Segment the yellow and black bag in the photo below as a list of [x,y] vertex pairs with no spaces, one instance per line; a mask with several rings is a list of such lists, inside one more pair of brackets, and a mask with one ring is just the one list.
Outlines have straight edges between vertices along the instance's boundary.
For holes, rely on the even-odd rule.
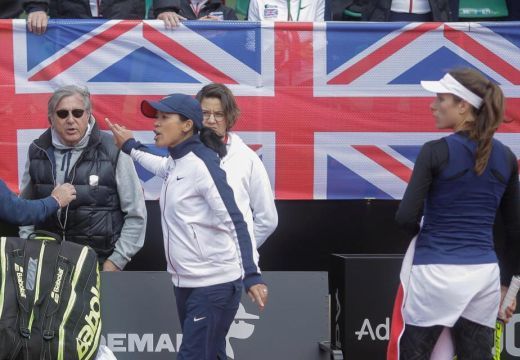
[[51,233],[39,231],[28,238],[0,237],[0,360],[85,360],[94,359],[98,349],[101,330],[100,295],[100,278],[96,253],[88,247],[61,240],[59,236]]

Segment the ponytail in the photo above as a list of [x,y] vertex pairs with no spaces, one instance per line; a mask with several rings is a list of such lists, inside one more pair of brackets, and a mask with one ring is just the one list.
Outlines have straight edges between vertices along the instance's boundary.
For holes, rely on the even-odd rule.
[[[200,141],[206,146],[214,151],[218,154],[221,159],[227,154],[227,150],[226,146],[223,142],[221,137],[215,132],[211,129],[203,126],[200,130],[196,127],[194,122],[193,130],[193,134],[199,133]],[[181,121],[186,121],[189,119],[185,115],[179,114]]]
[[469,137],[478,143],[475,155],[475,165],[474,170],[479,176],[483,173],[487,166],[492,151],[493,137],[499,126],[503,122],[504,112],[504,97],[502,91],[499,86],[489,80],[478,72],[472,69],[460,69],[449,72],[454,78],[471,91],[483,99],[482,106],[478,109],[472,107],[475,120],[469,128]]
[[475,171],[479,176],[483,173],[487,165],[492,149],[492,140],[493,136],[503,119],[504,100],[502,92],[498,86],[492,82],[488,82],[487,88],[483,98],[483,102],[481,107],[477,112],[475,126],[470,131],[470,137],[477,140],[478,144],[476,152]]
[[213,150],[218,154],[220,158],[223,158],[227,153],[226,145],[223,142],[221,137],[215,132],[211,129],[207,127],[203,127],[200,131],[200,138],[203,144]]

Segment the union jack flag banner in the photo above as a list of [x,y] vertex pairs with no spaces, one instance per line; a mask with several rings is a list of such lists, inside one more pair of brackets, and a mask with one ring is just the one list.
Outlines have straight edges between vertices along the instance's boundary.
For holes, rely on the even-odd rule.
[[[436,130],[429,106],[434,97],[420,88],[419,80],[439,80],[450,68],[469,67],[478,69],[501,86],[507,98],[507,117],[513,121],[501,126],[498,136],[520,157],[520,27],[517,23],[286,23],[211,22],[185,22],[177,29],[167,31],[161,21],[91,20],[51,20],[47,32],[40,36],[27,32],[25,20],[1,20],[0,25],[0,176],[16,191],[24,168],[29,143],[48,126],[47,101],[53,90],[65,84],[87,85],[93,95],[94,116],[99,120],[107,117],[133,130],[137,138],[148,144],[153,144],[152,123],[140,114],[141,99],[156,99],[170,93],[179,92],[193,95],[204,85],[213,81],[227,84],[237,97],[242,113],[235,129],[263,160],[278,199],[398,199],[402,196],[421,145],[427,141],[445,135]],[[156,200],[161,182],[143,169],[138,167],[147,198]]]

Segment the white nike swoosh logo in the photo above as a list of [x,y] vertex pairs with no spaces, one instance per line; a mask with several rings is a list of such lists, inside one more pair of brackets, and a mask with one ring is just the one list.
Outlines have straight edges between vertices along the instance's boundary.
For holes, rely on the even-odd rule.
[[194,317],[194,322],[197,322],[206,318],[207,317],[202,317],[200,318]]

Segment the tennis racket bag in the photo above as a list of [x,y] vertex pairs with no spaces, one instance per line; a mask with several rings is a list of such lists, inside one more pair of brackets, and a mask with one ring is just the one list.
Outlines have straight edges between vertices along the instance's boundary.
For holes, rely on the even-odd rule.
[[88,247],[61,240],[59,236],[51,233],[38,231],[26,239],[7,237],[0,237],[0,360],[85,360],[94,359],[98,348],[101,330],[100,297],[100,278],[96,253]]

